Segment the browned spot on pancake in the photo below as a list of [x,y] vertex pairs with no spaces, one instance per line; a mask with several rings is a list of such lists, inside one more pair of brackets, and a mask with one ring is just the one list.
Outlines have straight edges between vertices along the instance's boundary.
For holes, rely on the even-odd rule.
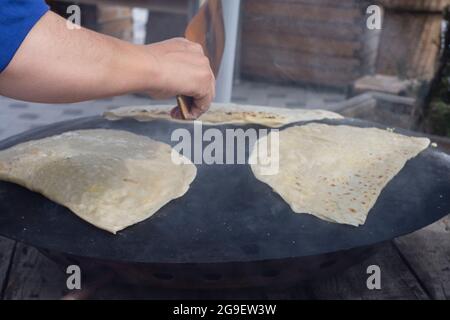
[[138,184],[139,182],[132,179],[124,178],[123,181],[126,182],[134,183]]

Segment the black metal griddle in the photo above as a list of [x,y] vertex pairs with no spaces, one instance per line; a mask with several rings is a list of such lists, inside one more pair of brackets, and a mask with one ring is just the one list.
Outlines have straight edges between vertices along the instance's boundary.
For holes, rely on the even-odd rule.
[[[367,247],[410,233],[432,223],[450,213],[450,156],[431,146],[415,158],[409,161],[397,176],[384,189],[363,226],[357,227],[327,222],[307,214],[295,214],[283,200],[265,184],[256,179],[248,165],[197,165],[198,173],[188,192],[182,197],[170,202],[149,219],[113,235],[91,226],[63,207],[38,194],[11,183],[0,182],[0,235],[20,241],[50,252],[60,252],[75,256],[127,263],[162,264],[237,263],[281,260],[324,255]],[[164,120],[143,123],[132,120],[108,121],[98,117],[88,117],[54,124],[29,131],[0,142],[0,150],[25,141],[42,138],[72,130],[99,128],[126,130],[174,145],[169,139],[174,128],[183,127],[193,131],[193,124],[175,123]],[[329,124],[344,124],[361,127],[384,127],[373,123],[351,119],[318,121]],[[215,126],[221,130],[237,127],[232,125]],[[400,133],[417,136],[418,134],[398,129]],[[258,125],[248,125],[241,128],[265,128]]]

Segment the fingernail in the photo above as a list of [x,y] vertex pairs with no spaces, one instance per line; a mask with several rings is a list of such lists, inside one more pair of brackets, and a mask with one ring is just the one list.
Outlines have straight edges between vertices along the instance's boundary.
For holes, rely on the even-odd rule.
[[181,118],[181,114],[179,109],[178,107],[174,107],[171,111],[170,114],[172,118],[179,119]]

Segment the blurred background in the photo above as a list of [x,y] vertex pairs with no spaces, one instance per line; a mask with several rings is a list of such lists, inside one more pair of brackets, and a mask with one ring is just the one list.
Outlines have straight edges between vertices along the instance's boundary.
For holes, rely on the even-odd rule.
[[[335,111],[344,115],[383,123],[388,127],[400,127],[428,133],[439,146],[450,151],[450,27],[449,0],[223,0],[227,7],[225,18],[226,28],[235,31],[227,34],[227,45],[231,52],[227,59],[228,83],[232,92],[226,91],[220,100],[243,104],[295,108],[319,108]],[[297,286],[290,290],[263,290],[259,288],[253,292],[181,292],[174,295],[174,291],[114,285],[107,286],[94,295],[96,299],[138,298],[169,299],[180,298],[189,299],[222,298],[246,299],[250,296],[257,299],[334,299],[338,298],[355,299],[449,299],[449,218],[444,219],[422,230],[388,243],[368,264],[380,264],[383,271],[383,290],[367,290],[365,274],[358,266],[328,281],[308,283],[306,287]],[[51,9],[68,19],[67,7],[74,4],[81,7],[81,24],[85,27],[137,44],[145,44],[183,35],[186,25],[198,9],[200,0],[83,0],[79,1],[48,1]],[[65,276],[56,265],[29,246],[0,238],[0,263],[3,257],[3,270],[0,264],[0,296],[6,299],[58,299],[65,294]],[[68,119],[101,114],[105,110],[124,106],[168,103],[175,106],[175,100],[155,101],[143,95],[135,94],[73,104],[50,105],[22,102],[0,96],[0,139],[43,125]],[[366,11],[372,5],[379,5],[382,14],[381,29],[366,27],[371,14]],[[270,269],[263,277],[275,277]],[[2,270],[6,281],[1,287]]]
[[[370,120],[393,126],[422,131],[443,137],[450,137],[450,34],[448,26],[450,0],[381,0],[377,1],[353,0],[227,0],[225,19],[227,31],[227,46],[233,45],[231,57],[227,58],[228,77],[225,82],[231,82],[231,92],[220,97],[220,101],[244,104],[294,108],[318,108],[332,110],[347,116]],[[201,5],[200,0],[107,0],[49,1],[52,10],[64,17],[69,18],[67,7],[75,3],[81,7],[81,24],[85,27],[137,44],[147,44],[178,36],[183,36],[185,27]],[[158,104],[163,103],[138,94],[57,107],[41,105],[38,113],[29,104],[1,98],[0,103],[8,105],[12,111],[7,117],[15,117],[15,123],[0,130],[0,136],[10,135],[26,128],[73,117],[98,114],[104,110],[125,105]],[[368,19],[372,16],[368,9],[372,5],[378,5],[382,12],[381,29],[368,28]],[[446,139],[442,137],[442,144],[450,144]],[[226,86],[222,80],[217,86]]]

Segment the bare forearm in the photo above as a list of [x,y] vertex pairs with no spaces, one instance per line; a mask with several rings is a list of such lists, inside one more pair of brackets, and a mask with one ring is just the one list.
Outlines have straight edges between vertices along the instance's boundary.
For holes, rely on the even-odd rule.
[[[182,38],[178,38],[143,46],[135,45],[85,29],[68,29],[66,20],[49,11],[39,21],[30,32],[7,67],[0,75],[0,95],[36,102],[57,103],[69,103],[128,93],[145,91],[151,96],[157,98],[166,98],[178,95],[193,96],[193,104],[188,117],[194,119],[207,110],[214,96],[215,82],[208,60],[199,45]],[[173,117],[180,117],[179,112],[174,112]]]
[[157,63],[152,55],[145,50],[143,46],[138,46],[84,29],[71,30],[67,28],[65,20],[53,13],[49,12],[39,21],[29,34],[8,66],[0,75],[0,94],[18,99],[39,102],[55,103],[74,102],[140,91],[150,90],[151,84],[158,86],[158,73],[152,71]]

